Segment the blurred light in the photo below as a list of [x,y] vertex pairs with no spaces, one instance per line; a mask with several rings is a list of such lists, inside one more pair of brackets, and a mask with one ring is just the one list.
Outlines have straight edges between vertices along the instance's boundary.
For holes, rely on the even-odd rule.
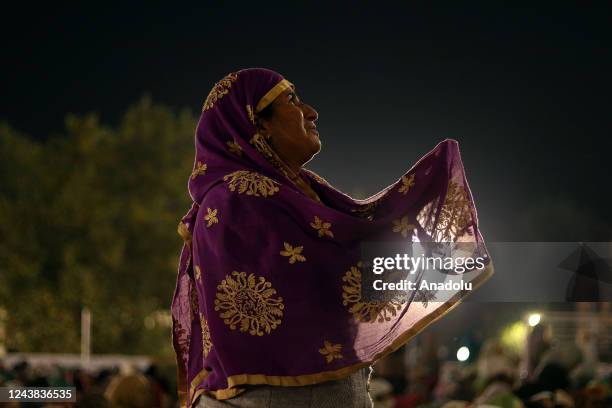
[[169,310],[165,310],[161,309],[162,310],[156,310],[152,312],[147,316],[145,317],[144,322],[145,328],[151,330],[157,328],[168,328],[172,327],[172,317]]
[[468,348],[469,347],[463,346],[459,348],[457,352],[457,360],[462,362],[467,360],[469,358],[470,352]]
[[541,319],[541,314],[537,313],[531,313],[528,318],[528,322],[529,326],[533,327],[539,324]]
[[504,328],[502,331],[500,338],[502,345],[503,346],[511,351],[516,354],[520,354],[524,348],[525,342],[527,337],[528,329],[527,324],[524,323],[524,321],[518,321]]
[[150,316],[146,316],[144,320],[144,324],[146,328],[147,329],[151,330],[155,328],[155,320],[154,318]]

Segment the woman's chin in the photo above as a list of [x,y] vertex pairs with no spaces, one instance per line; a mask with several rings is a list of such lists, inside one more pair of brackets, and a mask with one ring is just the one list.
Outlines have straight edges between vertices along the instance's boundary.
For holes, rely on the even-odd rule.
[[321,149],[322,145],[320,140],[317,135],[317,137],[316,139],[313,143],[313,148],[314,152],[313,155],[317,154]]
[[318,140],[317,142],[312,144],[312,149],[310,149],[308,156],[304,162],[304,164],[308,163],[310,161],[320,152],[321,148],[321,144]]

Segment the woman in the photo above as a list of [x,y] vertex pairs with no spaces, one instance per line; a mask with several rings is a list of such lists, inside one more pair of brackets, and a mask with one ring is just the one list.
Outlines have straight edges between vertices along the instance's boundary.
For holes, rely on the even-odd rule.
[[[173,304],[173,338],[179,369],[179,395],[182,406],[307,407],[371,407],[366,388],[370,365],[392,352],[457,303],[466,292],[457,291],[445,302],[434,302],[435,294],[415,291],[405,300],[371,301],[362,297],[361,280],[363,265],[359,245],[367,241],[458,241],[482,244],[471,195],[465,179],[456,141],[443,141],[394,184],[368,200],[356,201],[331,187],[322,178],[302,167],[320,150],[320,138],[316,128],[317,112],[300,100],[293,85],[277,73],[264,69],[247,69],[228,75],[215,85],[206,100],[196,132],[196,157],[188,188],[194,204],[178,226],[184,241]],[[469,276],[476,286],[492,273],[490,266]]]

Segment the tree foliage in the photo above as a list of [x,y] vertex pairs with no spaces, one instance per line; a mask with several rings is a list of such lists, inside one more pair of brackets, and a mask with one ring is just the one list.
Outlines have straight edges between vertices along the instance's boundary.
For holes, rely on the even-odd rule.
[[67,117],[64,134],[38,142],[18,133],[5,124],[0,125],[0,306],[8,311],[6,347],[17,351],[79,352],[80,312],[84,306],[92,311],[92,347],[94,353],[110,352],[160,354],[170,353],[170,330],[156,311],[168,310],[175,280],[180,240],[176,232],[176,224],[190,203],[186,187],[193,161],[193,136],[196,120],[190,111],[177,112],[144,98],[129,109],[116,128],[105,126],[93,115]]

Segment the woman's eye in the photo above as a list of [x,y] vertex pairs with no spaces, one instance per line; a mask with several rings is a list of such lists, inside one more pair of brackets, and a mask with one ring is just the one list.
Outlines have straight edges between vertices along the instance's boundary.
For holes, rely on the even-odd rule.
[[289,94],[290,98],[289,99],[289,103],[297,104],[297,98],[295,94]]

